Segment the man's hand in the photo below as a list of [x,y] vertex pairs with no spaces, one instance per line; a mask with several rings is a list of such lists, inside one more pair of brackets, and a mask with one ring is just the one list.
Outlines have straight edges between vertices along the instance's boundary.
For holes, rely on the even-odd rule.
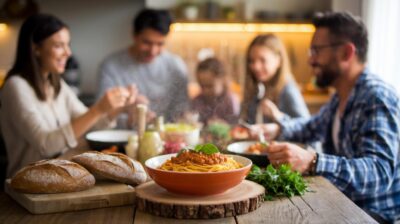
[[106,91],[106,92],[100,100],[95,104],[95,108],[100,112],[104,114],[115,111],[119,111],[125,106],[127,101],[130,96],[130,95],[129,91],[125,88],[119,87],[115,87],[117,88],[112,88]]
[[136,104],[144,104],[149,105],[150,103],[149,99],[144,95],[138,94],[136,101]]
[[265,137],[266,140],[270,141],[275,139],[279,136],[280,132],[280,127],[278,124],[272,123],[269,123],[265,124],[261,124],[251,125],[250,129],[250,134],[252,138],[258,138],[259,134],[262,133]]
[[133,84],[126,87],[126,88],[129,93],[129,96],[125,104],[127,106],[134,104],[138,100],[139,94],[138,95],[138,90],[135,84]]
[[115,99],[112,101],[116,101],[120,103],[120,106],[111,108],[108,111],[108,115],[109,119],[113,119],[119,114],[125,112],[127,112],[129,107],[135,105],[138,94],[138,90],[136,86],[137,85],[130,85],[126,87],[118,87],[108,90],[105,95],[99,102],[99,106],[104,106],[106,102],[104,98],[113,99]]
[[313,150],[308,150],[304,149],[297,145],[289,143],[283,142],[272,142],[266,150],[268,158],[271,164],[278,166],[281,164],[290,164],[293,170],[299,171],[300,173],[304,173],[310,170],[310,169],[313,164],[313,159],[314,161],[317,153]]

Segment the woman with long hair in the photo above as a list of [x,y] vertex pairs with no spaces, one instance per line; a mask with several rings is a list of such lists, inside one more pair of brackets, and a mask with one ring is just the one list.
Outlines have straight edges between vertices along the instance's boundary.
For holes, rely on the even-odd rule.
[[60,76],[65,70],[66,61],[71,54],[70,45],[70,33],[68,27],[60,20],[53,16],[45,14],[36,14],[26,19],[20,30],[15,63],[7,74],[5,83],[1,90],[0,100],[1,104],[0,110],[1,130],[6,146],[8,161],[7,177],[11,177],[16,171],[30,163],[43,159],[54,158],[64,153],[77,145],[78,139],[84,135],[91,127],[103,128],[112,126],[114,117],[121,111],[123,107],[134,103],[138,90],[133,86],[110,89],[96,104],[88,108],[80,101]]
[[286,50],[281,40],[274,34],[258,35],[251,43],[248,48],[246,58],[246,71],[244,95],[244,99],[241,108],[241,119],[251,123],[264,123],[277,121],[284,118],[303,117],[310,116],[303,98],[296,84],[291,71],[289,59],[287,55]]

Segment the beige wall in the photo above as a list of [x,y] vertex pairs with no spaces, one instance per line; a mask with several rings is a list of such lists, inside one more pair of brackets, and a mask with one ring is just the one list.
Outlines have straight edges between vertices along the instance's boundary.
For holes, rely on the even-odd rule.
[[[199,61],[198,58],[198,54],[201,49],[210,48],[214,50],[216,56],[223,60],[228,74],[230,74],[233,80],[240,84],[242,84],[244,80],[245,68],[245,56],[248,45],[258,33],[250,33],[242,32],[234,33],[206,32],[190,33],[182,32],[180,33],[171,33],[171,34],[168,44],[168,48],[175,53],[182,56],[184,60],[187,64],[191,75],[191,80],[194,80],[194,75],[195,69]],[[292,64],[292,69],[296,79],[301,84],[305,84],[310,81],[311,75],[311,70],[307,63],[308,56],[307,53],[309,44],[311,40],[312,33],[276,33],[284,42],[286,46],[288,54]]]
[[[43,0],[37,0],[42,12],[51,13],[61,18],[70,26],[72,33],[72,51],[81,64],[82,77],[81,88],[84,93],[94,93],[96,89],[96,79],[98,66],[105,56],[112,52],[125,47],[131,43],[130,28],[131,18],[144,6],[159,8],[168,8],[181,1],[175,0],[98,0],[89,1],[73,0],[65,1]],[[244,70],[243,64],[245,48],[255,34],[245,34],[231,35],[227,38],[220,39],[221,34],[197,34],[193,36],[186,34],[176,34],[172,33],[168,47],[174,52],[181,55],[187,63],[192,74],[197,61],[196,54],[200,48],[209,47],[216,49],[217,56],[224,58],[234,79],[240,81],[240,75]],[[284,13],[298,11],[304,12],[308,10],[319,9],[348,10],[358,15],[360,11],[361,0],[301,0],[238,0],[234,1],[228,0],[221,0],[222,5],[237,4],[244,1],[251,6],[253,11],[260,10],[276,10]],[[300,83],[308,82],[310,78],[309,69],[306,62],[307,56],[307,49],[310,38],[309,34],[278,34],[287,44],[289,54],[292,60],[294,74]],[[8,31],[0,33],[0,75],[10,68],[14,60],[17,37],[21,21],[14,21],[9,24]],[[3,5],[5,0],[0,0],[0,5]]]
[[[38,0],[41,12],[50,13],[57,16],[67,23],[70,27],[72,36],[72,50],[81,65],[82,77],[81,89],[85,93],[93,93],[97,87],[96,80],[98,66],[105,56],[112,52],[125,47],[131,43],[131,21],[133,17],[138,11],[144,7],[144,0],[94,0],[90,1],[74,0],[63,1],[45,0]],[[11,67],[14,60],[17,37],[21,23],[20,21],[13,21],[9,26],[8,30],[0,34],[0,72],[7,70]],[[4,0],[0,0],[0,5],[4,5]]]
[[346,0],[333,0],[332,3],[332,10],[335,11],[348,11],[358,16],[362,16],[362,0],[350,0],[352,1]]

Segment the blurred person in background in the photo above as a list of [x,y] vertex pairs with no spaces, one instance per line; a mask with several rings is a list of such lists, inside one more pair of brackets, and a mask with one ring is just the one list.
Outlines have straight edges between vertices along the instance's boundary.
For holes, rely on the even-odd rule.
[[230,83],[225,71],[224,67],[221,61],[216,58],[209,58],[200,62],[197,67],[196,74],[197,81],[201,88],[201,93],[191,101],[191,110],[198,112],[200,116],[200,121],[205,124],[211,120],[219,120],[231,124],[237,123],[240,107],[239,97],[235,95],[229,89]]
[[36,14],[25,20],[20,30],[15,62],[11,70],[7,73],[6,80],[1,90],[0,103],[1,132],[5,141],[8,159],[7,177],[11,177],[21,168],[33,162],[58,157],[76,146],[79,139],[91,128],[105,128],[113,125],[113,119],[125,106],[133,104],[136,100],[137,90],[135,86],[113,88],[106,91],[99,101],[90,108],[85,107],[78,99],[69,86],[61,79],[61,75],[65,70],[67,60],[71,54],[70,45],[70,30],[61,20],[51,15],[43,14]]
[[244,99],[241,106],[241,113],[240,118],[247,122],[252,124],[270,122],[285,118],[285,119],[297,117],[309,117],[309,112],[303,98],[291,73],[290,62],[284,45],[280,39],[274,34],[264,34],[256,37],[251,43],[248,48],[246,58],[246,72],[244,94]]
[[[165,50],[164,47],[170,28],[172,20],[170,15],[167,11],[163,10],[144,9],[135,17],[132,24],[133,34],[133,44],[128,48],[119,51],[107,57],[101,65],[99,73],[99,85],[97,97],[99,97],[107,90],[112,87],[119,86],[123,86],[127,84],[136,84],[138,88],[139,92],[137,103],[142,103],[149,104],[149,109],[148,119],[152,119],[156,115],[162,115],[168,121],[172,121],[182,115],[183,111],[188,110],[187,75],[187,70],[186,66],[181,58]],[[126,108],[127,113],[125,118],[121,117],[119,127],[128,127],[135,122],[135,111],[134,107]]]

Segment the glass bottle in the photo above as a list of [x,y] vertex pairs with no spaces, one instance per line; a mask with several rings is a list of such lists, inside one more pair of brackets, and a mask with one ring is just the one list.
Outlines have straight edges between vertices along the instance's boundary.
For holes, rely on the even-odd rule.
[[125,150],[126,154],[127,155],[131,158],[136,160],[138,156],[139,140],[138,135],[134,134],[135,135],[130,136],[128,140],[128,144],[125,146]]
[[138,160],[144,165],[146,160],[162,153],[163,149],[163,142],[158,132],[154,130],[147,130],[140,139],[139,144],[138,156]]
[[160,117],[157,117],[155,124],[155,128],[158,132],[159,133],[162,140],[164,140],[165,127],[164,124],[164,117],[162,116],[158,116]]

